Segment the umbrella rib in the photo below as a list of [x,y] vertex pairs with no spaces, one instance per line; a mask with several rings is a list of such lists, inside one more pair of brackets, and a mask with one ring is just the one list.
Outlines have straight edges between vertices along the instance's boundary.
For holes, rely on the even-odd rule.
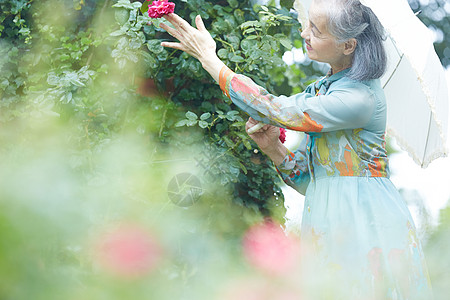
[[390,76],[384,85],[383,88],[384,89],[388,83],[389,83],[399,66],[404,56],[404,54],[402,53],[398,62],[394,70],[392,71]]
[[428,145],[428,141],[429,139],[431,126],[432,118],[432,113],[430,110],[430,114],[428,128],[427,137],[426,139],[424,151],[422,159],[422,163],[421,167],[423,167],[424,161],[425,161],[426,153]]

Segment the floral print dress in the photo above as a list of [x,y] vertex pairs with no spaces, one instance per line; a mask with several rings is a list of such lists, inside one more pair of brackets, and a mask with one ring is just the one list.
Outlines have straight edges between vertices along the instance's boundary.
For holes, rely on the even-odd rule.
[[405,203],[389,178],[388,160],[385,145],[386,117],[386,100],[379,80],[359,82],[346,77],[348,69],[323,78],[310,85],[304,92],[290,97],[272,95],[245,76],[237,74],[225,67],[221,70],[219,84],[224,93],[240,108],[259,121],[293,130],[305,132],[305,138],[298,149],[293,152],[288,151],[283,162],[276,168],[285,182],[306,196],[301,229],[302,243],[308,243],[320,259],[316,263],[316,267],[321,267],[340,278],[346,290],[350,290],[355,299],[431,299],[431,289],[420,243],[417,238],[413,221]]

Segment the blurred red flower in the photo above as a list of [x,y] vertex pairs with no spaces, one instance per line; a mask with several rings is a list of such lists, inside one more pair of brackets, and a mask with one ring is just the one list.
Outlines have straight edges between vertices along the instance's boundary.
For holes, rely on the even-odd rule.
[[243,247],[244,255],[249,262],[254,266],[267,272],[272,274],[279,275],[285,274],[289,272],[298,265],[300,257],[300,245],[298,240],[285,234],[280,225],[272,222],[264,222],[266,223],[256,225],[250,228],[245,234],[243,240]]
[[167,0],[163,0],[161,1],[153,1],[151,5],[149,5],[148,14],[150,18],[160,18],[163,16],[174,12],[175,4]]
[[131,277],[141,276],[153,270],[162,259],[162,250],[160,246],[152,236],[145,230],[141,227],[136,225],[123,225],[115,229],[100,237],[97,242],[96,253],[95,253],[99,263],[103,268],[112,273],[120,276]]

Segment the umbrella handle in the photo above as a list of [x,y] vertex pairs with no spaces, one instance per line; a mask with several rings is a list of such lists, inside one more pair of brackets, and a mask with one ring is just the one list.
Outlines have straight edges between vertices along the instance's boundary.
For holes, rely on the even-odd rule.
[[265,124],[261,122],[259,122],[259,123],[253,126],[247,130],[247,132],[249,135],[253,134],[264,126]]

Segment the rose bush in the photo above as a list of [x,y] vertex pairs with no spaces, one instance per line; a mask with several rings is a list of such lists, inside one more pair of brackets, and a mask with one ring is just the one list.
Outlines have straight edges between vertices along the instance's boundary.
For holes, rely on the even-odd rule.
[[[245,116],[223,96],[220,90],[196,60],[180,52],[163,49],[159,41],[172,38],[158,28],[159,20],[150,18],[141,6],[150,2],[110,1],[54,0],[32,1],[0,1],[0,95],[0,169],[7,172],[0,172],[0,230],[4,243],[0,250],[1,299],[103,298],[108,299],[140,298],[148,294],[157,299],[201,299],[243,267],[239,243],[247,227],[269,215],[282,223],[285,211],[277,174],[270,160],[256,150],[256,146],[244,131]],[[235,70],[263,80],[262,84],[277,94],[292,89],[283,73],[289,68],[281,60],[282,53],[291,46],[290,38],[299,38],[297,26],[286,5],[280,8],[253,6],[251,1],[174,1],[180,14],[190,21],[195,14],[201,14],[216,39],[220,57]],[[177,174],[188,170],[202,180],[201,198],[188,208],[177,207],[168,197],[168,184]],[[97,236],[98,228],[129,223],[140,224],[145,231],[122,229],[105,236]],[[300,78],[302,70],[295,66],[288,69],[294,75]],[[212,278],[216,284],[204,286],[205,278]],[[146,234],[147,230],[162,238],[157,240]],[[91,247],[96,237],[100,245]],[[190,188],[180,187],[181,192]]]
[[[5,122],[27,113],[27,108],[33,107],[43,114],[57,114],[79,125],[80,132],[77,138],[82,145],[86,138],[92,151],[130,122],[129,113],[130,105],[140,105],[139,115],[151,110],[155,116],[145,124],[134,124],[145,134],[153,135],[161,144],[180,149],[197,145],[201,148],[194,159],[204,170],[208,185],[218,183],[228,188],[229,196],[237,203],[266,215],[272,214],[282,222],[284,210],[278,176],[270,160],[255,150],[256,146],[244,131],[245,115],[224,97],[217,86],[196,60],[183,53],[162,48],[159,41],[172,38],[157,26],[161,20],[150,19],[147,12],[149,1],[132,2],[128,0],[87,2],[69,0],[55,4],[51,1],[40,2],[14,1],[9,4],[2,4],[2,17],[5,28],[2,32],[0,65],[3,71],[0,75],[0,89],[2,96],[0,119]],[[301,47],[297,21],[288,13],[293,1],[282,1],[283,6],[253,6],[253,1],[175,1],[179,14],[191,21],[195,14],[201,15],[218,44],[218,54],[224,62],[236,71],[251,76],[273,93],[289,93],[306,85],[302,71],[296,66],[287,67],[281,58],[284,52],[292,47],[292,42]],[[117,82],[111,80],[109,86],[103,85],[105,76],[123,77]],[[171,3],[154,1],[156,7],[172,8]],[[53,9],[61,13],[45,18],[45,11]],[[137,100],[135,91],[152,97]],[[116,24],[108,23],[105,18],[113,15]],[[101,31],[89,26],[103,23]],[[30,24],[32,3],[35,20]],[[118,94],[124,101],[111,102]],[[47,56],[38,55],[37,49],[47,52]],[[34,101],[26,101],[28,96]],[[72,26],[70,20],[76,21]]]

